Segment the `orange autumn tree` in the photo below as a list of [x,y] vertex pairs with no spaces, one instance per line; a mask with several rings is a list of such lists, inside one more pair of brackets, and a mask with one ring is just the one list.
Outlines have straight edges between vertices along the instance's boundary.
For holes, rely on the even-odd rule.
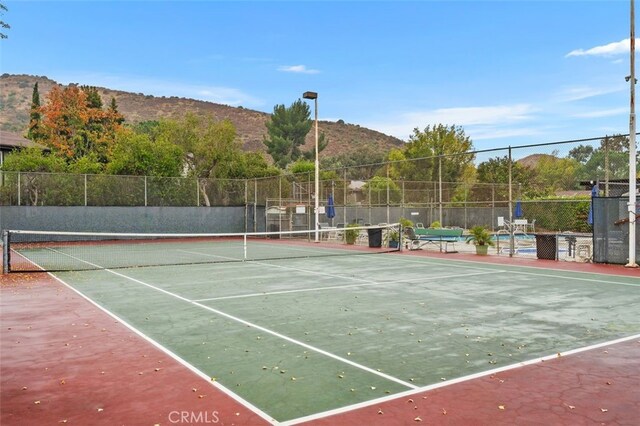
[[81,158],[86,157],[103,164],[107,163],[115,140],[115,135],[122,125],[124,118],[118,111],[114,99],[108,109],[103,109],[102,101],[96,88],[71,85],[67,87],[54,86],[47,96],[45,105],[41,107],[43,139],[40,141],[50,147],[55,154],[64,158],[69,162],[76,161]]

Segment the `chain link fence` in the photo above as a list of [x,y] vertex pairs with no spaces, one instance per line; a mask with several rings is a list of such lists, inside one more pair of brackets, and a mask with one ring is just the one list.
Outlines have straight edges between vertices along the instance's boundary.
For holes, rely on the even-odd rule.
[[314,173],[288,174],[258,179],[206,179],[100,175],[0,172],[0,205],[25,206],[246,206],[248,231],[266,227],[270,207],[286,208],[305,207],[308,219],[296,224],[289,224],[288,230],[299,226],[313,226],[312,211],[317,195],[321,206],[325,206],[329,195],[333,196],[336,214],[334,218],[321,217],[320,222],[344,223],[393,223],[405,218],[426,227],[437,222],[438,226],[468,228],[481,225],[497,233],[518,220],[526,232],[576,233],[583,238],[592,238],[593,222],[589,215],[593,185],[597,185],[596,196],[617,197],[628,193],[629,160],[628,137],[622,136],[597,138],[424,157],[344,168],[321,167],[319,194],[314,193]]

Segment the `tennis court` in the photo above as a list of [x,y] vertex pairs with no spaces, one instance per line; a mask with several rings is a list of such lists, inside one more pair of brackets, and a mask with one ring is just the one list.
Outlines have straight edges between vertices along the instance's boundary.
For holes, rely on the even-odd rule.
[[464,261],[400,253],[383,254],[362,248],[355,256],[344,255],[341,245],[265,239],[255,243],[273,259],[217,263],[204,263],[213,259],[234,257],[234,248],[197,240],[176,248],[175,243],[157,242],[152,245],[161,252],[180,251],[179,256],[189,254],[188,264],[116,268],[114,244],[92,244],[79,249],[77,244],[59,244],[56,249],[37,247],[19,253],[33,263],[42,265],[52,255],[73,263],[67,269],[79,269],[88,264],[91,269],[55,272],[57,279],[209,381],[249,407],[266,421],[292,424],[401,397],[405,399],[429,389],[501,371],[611,341],[640,338],[640,279],[636,276],[613,275]]

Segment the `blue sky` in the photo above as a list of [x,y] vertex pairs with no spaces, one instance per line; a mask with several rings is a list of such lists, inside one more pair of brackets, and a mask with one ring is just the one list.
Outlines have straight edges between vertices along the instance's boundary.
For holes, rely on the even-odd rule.
[[320,120],[339,120],[368,127],[405,139],[414,129],[439,123],[461,125],[478,149],[629,133],[629,85],[624,78],[629,72],[629,1],[408,1],[236,2],[207,1],[185,2],[153,1],[4,1],[9,10],[1,18],[11,25],[8,39],[0,41],[2,73],[44,75],[64,84],[74,82],[161,96],[181,96],[271,112],[276,104],[290,105],[305,91],[318,91]]

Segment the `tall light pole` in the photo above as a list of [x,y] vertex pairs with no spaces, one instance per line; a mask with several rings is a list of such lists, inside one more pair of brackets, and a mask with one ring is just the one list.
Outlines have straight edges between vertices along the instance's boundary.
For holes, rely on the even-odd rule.
[[315,194],[314,217],[315,223],[314,227],[315,231],[315,237],[314,241],[319,243],[319,235],[318,231],[319,217],[319,165],[318,144],[318,99],[317,101],[318,96],[317,92],[312,92],[308,91],[303,94],[304,99],[314,99],[315,121],[315,190]]
[[628,80],[630,83],[630,119],[629,142],[629,195],[628,208],[629,230],[629,258],[626,267],[637,268],[636,257],[636,186],[636,134],[635,95],[635,21],[634,0],[630,1],[630,15],[631,19],[630,26],[630,75]]

